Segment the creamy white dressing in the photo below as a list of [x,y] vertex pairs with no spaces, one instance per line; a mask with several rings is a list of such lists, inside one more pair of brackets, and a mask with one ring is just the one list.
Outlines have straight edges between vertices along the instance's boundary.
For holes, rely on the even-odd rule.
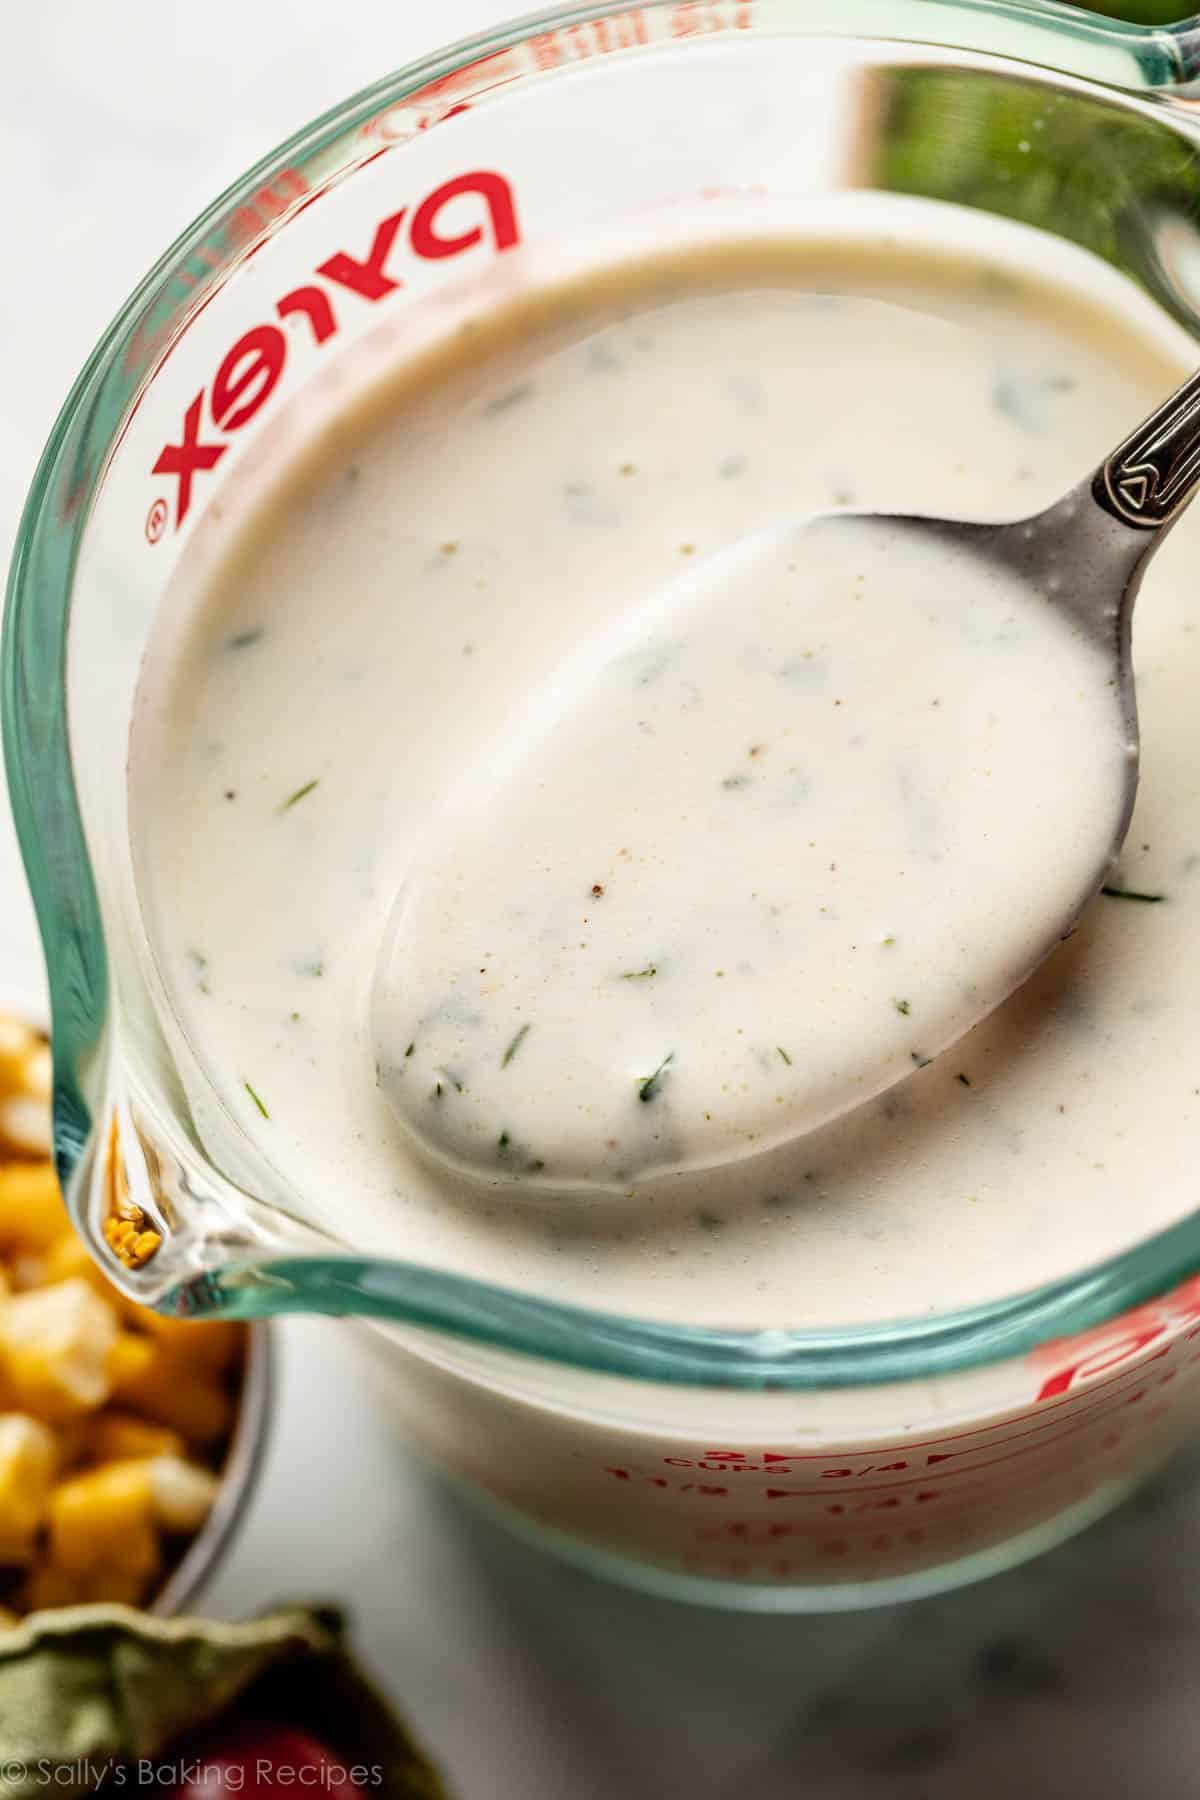
[[[1191,1209],[1190,1138],[1198,1113],[1200,766],[1190,720],[1196,681],[1187,519],[1148,571],[1135,636],[1143,742],[1143,786],[1117,887],[1144,899],[1101,898],[1028,987],[928,1067],[921,1017],[953,983],[1003,981],[988,948],[990,907],[1021,907],[1020,867],[1069,890],[1071,844],[1038,835],[1038,784],[1087,741],[1105,749],[1079,771],[1079,830],[1109,795],[1120,747],[1107,691],[1057,617],[994,583],[987,593],[895,563],[863,595],[867,633],[807,581],[798,605],[778,568],[726,617],[685,605],[689,628],[589,654],[745,535],[830,505],[1006,518],[1037,511],[1073,484],[1183,373],[1120,318],[998,266],[879,245],[747,244],[651,265],[510,308],[401,371],[278,480],[253,521],[197,583],[184,571],[145,670],[130,756],[135,849],[149,929],[173,1006],[216,1090],[309,1213],[350,1243],[617,1310],[714,1323],[831,1324],[973,1302],[1091,1262]],[[743,1159],[796,1126],[795,1085],[843,1078],[821,1054],[831,998],[864,1019],[857,1081],[898,1055],[913,1071],[893,1090],[794,1142]],[[1000,766],[1000,803],[984,819],[969,798]],[[728,1165],[680,1179],[653,1170],[732,1156]],[[571,1180],[621,1188],[615,1209]],[[848,804],[870,829],[845,831]]]
[[502,736],[465,769],[406,879],[376,975],[374,1025],[379,1082],[418,1140],[463,1168],[563,1193],[585,1184],[623,1189],[648,1174],[716,1165],[793,1139],[914,1071],[999,1003],[1064,932],[1098,884],[1121,805],[1128,756],[1113,664],[1045,590],[971,551],[877,519],[827,517],[742,538],[624,612],[565,662],[542,691],[519,697]]

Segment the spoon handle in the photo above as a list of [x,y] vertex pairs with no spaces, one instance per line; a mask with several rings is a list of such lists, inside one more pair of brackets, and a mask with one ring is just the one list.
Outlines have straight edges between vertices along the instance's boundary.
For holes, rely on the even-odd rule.
[[1200,480],[1200,372],[1195,373],[1123,441],[1103,463],[1093,479],[1092,490],[1096,503],[1123,523],[1138,530],[1157,531],[1170,523],[1190,500]]

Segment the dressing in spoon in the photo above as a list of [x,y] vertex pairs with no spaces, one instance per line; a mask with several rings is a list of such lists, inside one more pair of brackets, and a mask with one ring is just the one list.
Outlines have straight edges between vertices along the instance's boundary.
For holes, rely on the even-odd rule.
[[999,1005],[1067,932],[1110,873],[1132,814],[1139,754],[1128,625],[1145,561],[1200,479],[1200,376],[1194,377],[1123,443],[1090,480],[1037,517],[1005,525],[839,512],[771,528],[683,568],[666,588],[626,607],[527,703],[505,740],[463,775],[397,899],[375,972],[372,1021],[379,1080],[404,1127],[433,1154],[474,1175],[551,1190],[624,1190],[644,1176],[717,1165],[796,1137],[912,1074]]

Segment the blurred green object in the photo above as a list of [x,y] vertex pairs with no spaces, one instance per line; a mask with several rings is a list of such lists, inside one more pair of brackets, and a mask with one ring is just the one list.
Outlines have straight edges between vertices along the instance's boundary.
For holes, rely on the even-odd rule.
[[1193,16],[1192,10],[1180,6],[1179,0],[1124,0],[1124,5],[1115,0],[1076,0],[1083,10],[1095,12],[1125,22],[1134,24],[1155,25],[1174,23]]
[[297,1728],[319,1740],[338,1763],[372,1771],[360,1785],[381,1800],[448,1800],[433,1766],[353,1663],[345,1648],[343,1619],[337,1609],[295,1607],[240,1624],[189,1618],[165,1620],[119,1606],[86,1606],[32,1615],[0,1636],[0,1795],[5,1800],[27,1800],[47,1790],[66,1800],[91,1792],[142,1786],[172,1788],[138,1765],[172,1755],[172,1747],[203,1726],[227,1720],[268,1721]]
[[931,66],[892,67],[878,74],[858,159],[863,185],[932,198],[997,214],[1075,241],[1132,278],[1190,330],[1198,326],[1197,306],[1163,259],[1166,244],[1200,246],[1200,150],[1164,118],[1023,76]]

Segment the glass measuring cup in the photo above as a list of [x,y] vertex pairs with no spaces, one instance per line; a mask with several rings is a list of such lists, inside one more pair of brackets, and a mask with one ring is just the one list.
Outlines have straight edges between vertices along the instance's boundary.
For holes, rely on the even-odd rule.
[[[224,1115],[158,984],[133,887],[125,778],[130,713],[142,651],[173,568],[238,466],[278,453],[301,394],[309,421],[342,350],[402,308],[415,327],[449,283],[525,247],[617,232],[634,213],[698,202],[719,215],[777,197],[814,218],[862,189],[923,196],[1034,223],[1110,262],[1198,339],[1200,177],[1187,95],[1200,41],[1193,23],[1145,32],[1051,5],[702,0],[697,4],[582,8],[523,24],[400,73],[308,129],[236,185],[167,255],[115,322],[67,403],[38,474],[13,567],[4,648],[4,714],[10,787],[49,961],[54,1026],[56,1154],[74,1216],[98,1256],[132,1296],[182,1312],[252,1316],[291,1309],[360,1314],[377,1325],[368,1339],[413,1434],[439,1461],[548,1541],[622,1577],[724,1604],[798,1609],[863,1604],[963,1581],[1044,1547],[1112,1504],[1188,1429],[1200,1329],[1200,1220],[1190,1219],[1098,1269],[968,1311],[845,1331],[718,1331],[627,1319],[361,1252],[350,1224],[342,1242],[320,1232]],[[135,1267],[112,1256],[112,1220],[159,1240]]]

